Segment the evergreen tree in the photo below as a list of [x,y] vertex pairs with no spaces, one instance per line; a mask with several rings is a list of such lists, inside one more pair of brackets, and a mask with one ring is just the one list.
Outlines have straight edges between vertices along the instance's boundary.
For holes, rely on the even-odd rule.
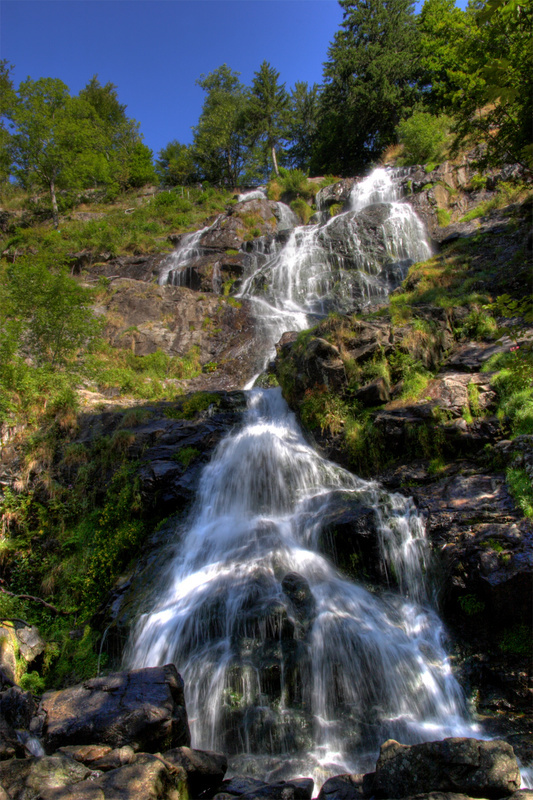
[[324,89],[321,96],[320,121],[312,166],[315,171],[330,171],[343,174],[354,174],[376,159],[385,147],[395,139],[395,129],[402,116],[407,115],[417,99],[418,90],[415,84],[418,68],[416,56],[417,46],[413,0],[339,0],[344,10],[344,19],[328,52],[328,59],[324,68]]
[[255,73],[246,113],[249,134],[251,141],[254,145],[260,145],[263,152],[263,165],[267,175],[270,158],[275,172],[279,177],[279,171],[276,150],[282,140],[286,138],[286,133],[288,118],[289,98],[284,85],[278,83],[280,74],[265,60],[261,65],[259,71]]
[[202,75],[197,84],[207,93],[198,124],[193,130],[194,135],[193,146],[194,158],[202,177],[214,183],[236,186],[247,166],[249,154],[245,139],[245,113],[247,98],[245,87],[239,82],[239,73],[234,72],[225,64],[207,75]]
[[289,120],[287,127],[287,138],[290,143],[287,153],[288,160],[292,168],[307,172],[310,167],[313,144],[318,122],[319,97],[317,83],[308,88],[307,82],[296,82],[294,89],[291,91]]

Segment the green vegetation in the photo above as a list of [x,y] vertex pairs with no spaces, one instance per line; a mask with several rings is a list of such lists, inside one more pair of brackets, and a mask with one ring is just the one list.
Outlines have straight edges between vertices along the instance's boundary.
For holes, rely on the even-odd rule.
[[529,657],[531,653],[533,643],[532,638],[531,629],[525,624],[514,625],[510,630],[504,632],[499,645],[502,652],[516,655]]
[[398,126],[398,138],[403,147],[401,159],[402,164],[425,164],[433,160],[439,163],[444,153],[450,127],[452,121],[446,116],[436,116],[424,111],[417,111],[410,117],[401,121]]
[[191,446],[180,448],[179,450],[172,458],[186,468],[200,455],[200,451],[198,449]]
[[468,594],[463,596],[459,598],[459,603],[464,613],[468,616],[473,616],[481,612],[485,609],[485,603],[472,594]]

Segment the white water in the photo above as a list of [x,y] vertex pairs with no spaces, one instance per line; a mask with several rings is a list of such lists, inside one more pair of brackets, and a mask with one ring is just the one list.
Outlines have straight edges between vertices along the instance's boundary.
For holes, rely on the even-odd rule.
[[[442,644],[442,627],[430,604],[424,574],[428,554],[423,525],[410,499],[386,493],[375,483],[364,481],[319,457],[303,438],[278,389],[251,391],[245,425],[222,442],[203,474],[196,507],[175,559],[161,578],[162,593],[154,609],[139,620],[128,657],[131,667],[141,667],[174,662],[184,679],[193,743],[196,747],[233,752],[288,753],[299,757],[297,770],[331,772],[369,768],[382,741],[392,736],[406,743],[469,733],[461,691],[452,676]],[[374,509],[382,560],[393,565],[402,593],[376,594],[343,578],[316,549],[324,518],[341,492]],[[315,606],[306,631],[281,585],[287,573],[297,573],[309,584]],[[297,668],[285,652],[289,646],[300,651],[301,662]]]
[[176,250],[171,253],[165,261],[158,280],[160,285],[171,284],[179,286],[185,285],[186,281],[188,268],[192,262],[202,254],[200,242],[202,237],[213,225],[202,228],[198,231],[186,234],[182,238]]
[[[398,202],[401,191],[393,170],[376,169],[370,176],[354,186],[350,200],[351,210],[335,217],[322,224],[294,227],[285,246],[276,248],[268,260],[251,258],[249,273],[238,296],[252,300],[259,333],[258,338],[261,359],[258,365],[262,369],[274,355],[274,346],[285,331],[303,330],[311,326],[315,320],[331,311],[350,312],[354,307],[385,300],[390,290],[402,281],[410,264],[430,257],[431,251],[424,227],[409,204]],[[359,214],[373,204],[383,204],[383,223],[373,237],[375,245],[382,250],[382,263],[378,263],[361,230],[364,221]],[[334,231],[341,225],[340,237]]]
[[[443,631],[426,584],[429,554],[422,522],[411,500],[383,491],[376,483],[364,481],[319,457],[305,441],[279,390],[252,390],[244,425],[221,442],[203,474],[196,504],[173,558],[158,575],[161,591],[150,612],[141,617],[129,643],[126,660],[133,668],[174,662],[184,679],[193,746],[270,758],[264,772],[277,777],[313,773],[319,784],[330,774],[372,769],[380,743],[391,736],[407,743],[457,735],[477,735],[477,729],[468,722],[462,693],[453,677],[442,643]],[[295,229],[284,248],[262,255],[262,288],[256,272],[247,279],[242,294],[252,299],[263,322],[263,349],[266,354],[283,331],[307,328],[310,313],[324,311],[333,278],[322,235],[327,225]],[[344,578],[319,552],[322,530],[335,504],[351,501],[373,509],[381,570],[395,576],[389,592],[378,593]],[[391,253],[400,259],[417,247],[426,252],[425,240],[404,229],[414,221],[406,206],[392,202],[384,226]],[[354,205],[390,198],[374,174],[372,191],[361,182],[355,189]],[[287,587],[290,576],[299,583],[305,615]],[[369,298],[385,289],[372,285],[372,263],[365,266]],[[276,769],[276,757],[281,759],[283,773]]]

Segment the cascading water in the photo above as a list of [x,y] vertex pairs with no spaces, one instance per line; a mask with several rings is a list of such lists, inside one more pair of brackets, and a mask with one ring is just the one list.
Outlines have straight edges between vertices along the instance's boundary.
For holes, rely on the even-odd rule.
[[424,227],[409,204],[398,202],[401,192],[400,183],[394,170],[376,169],[368,178],[355,185],[350,200],[350,210],[331,218],[324,224],[294,227],[285,246],[276,248],[270,259],[250,257],[249,273],[238,296],[252,301],[259,330],[261,368],[272,357],[274,345],[285,331],[306,329],[317,318],[331,311],[350,312],[355,307],[385,300],[389,292],[399,284],[413,262],[427,259],[432,254]]
[[200,242],[202,237],[212,226],[207,226],[198,231],[186,234],[182,238],[176,250],[171,253],[165,261],[160,273],[158,281],[160,285],[171,284],[179,286],[183,286],[187,285],[187,274],[190,264],[202,254],[201,246]]
[[[245,425],[222,442],[204,471],[195,510],[166,577],[166,587],[152,611],[140,618],[127,658],[136,667],[175,662],[185,681],[194,746],[231,753],[285,754],[284,765],[288,773],[324,766],[326,770],[367,769],[381,742],[392,736],[406,742],[464,734],[467,727],[461,693],[453,678],[442,645],[442,627],[430,605],[424,575],[428,554],[423,525],[411,501],[385,492],[375,483],[364,481],[318,456],[303,438],[278,389],[251,391]],[[343,578],[317,550],[324,522],[340,497],[373,510],[382,561],[393,565],[399,592],[378,595]]]
[[[370,769],[380,743],[391,736],[407,743],[454,735],[472,735],[475,729],[468,724],[462,694],[452,675],[442,643],[443,633],[426,581],[429,559],[423,524],[411,500],[356,477],[318,456],[306,442],[278,389],[251,391],[243,426],[222,441],[203,473],[196,503],[173,557],[157,577],[161,589],[149,612],[140,617],[125,654],[128,665],[136,667],[175,663],[185,682],[193,746],[264,758],[263,773],[284,777],[314,772],[320,783],[328,774]],[[315,256],[329,252],[323,234],[329,225],[295,229],[282,251],[274,253],[246,283],[243,290],[263,316],[270,348],[280,333],[308,326],[309,313],[325,311],[334,279],[330,262]],[[340,505],[366,510],[372,518],[376,554],[382,575],[390,574],[388,589],[378,592],[345,579],[321,554],[322,541]],[[412,217],[392,203],[381,217],[390,259],[415,258],[403,224]],[[362,259],[370,275],[372,266],[352,240],[346,243],[346,258]],[[417,243],[414,251],[427,254],[427,244]]]

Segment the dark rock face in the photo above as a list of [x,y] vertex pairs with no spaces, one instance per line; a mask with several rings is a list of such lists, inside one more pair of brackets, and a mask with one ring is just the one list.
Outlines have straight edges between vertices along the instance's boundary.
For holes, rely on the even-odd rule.
[[205,796],[210,797],[216,792],[223,780],[227,769],[227,758],[222,754],[206,751],[195,750],[188,747],[179,747],[162,754],[165,761],[173,765],[184,769],[187,776],[187,783],[190,797],[197,798]]
[[357,774],[341,774],[328,779],[323,785],[318,796],[318,800],[360,800],[367,796],[364,787],[364,776]]
[[183,683],[174,666],[166,666],[113,674],[103,678],[94,678],[85,683],[60,691],[47,692],[42,698],[39,708],[39,724],[44,745],[48,752],[53,752],[58,746],[88,744],[100,742],[116,748],[128,744],[136,750],[157,751],[171,746],[190,745],[190,737],[183,693]]
[[473,739],[453,738],[438,742],[431,742],[410,746],[390,740],[382,745],[374,779],[374,791],[377,798],[405,797],[425,792],[460,792],[473,797],[498,798],[507,796],[520,787],[520,774],[512,748],[504,741],[483,742]]
[[212,364],[217,368],[202,379],[214,388],[239,388],[255,372],[254,327],[248,302],[237,302],[211,294],[201,295],[185,287],[159,286],[123,279],[113,281],[110,295],[99,311],[106,314],[106,336],[113,346],[131,350],[137,355],[145,355],[161,350],[171,356],[184,356],[196,347],[200,364]]

